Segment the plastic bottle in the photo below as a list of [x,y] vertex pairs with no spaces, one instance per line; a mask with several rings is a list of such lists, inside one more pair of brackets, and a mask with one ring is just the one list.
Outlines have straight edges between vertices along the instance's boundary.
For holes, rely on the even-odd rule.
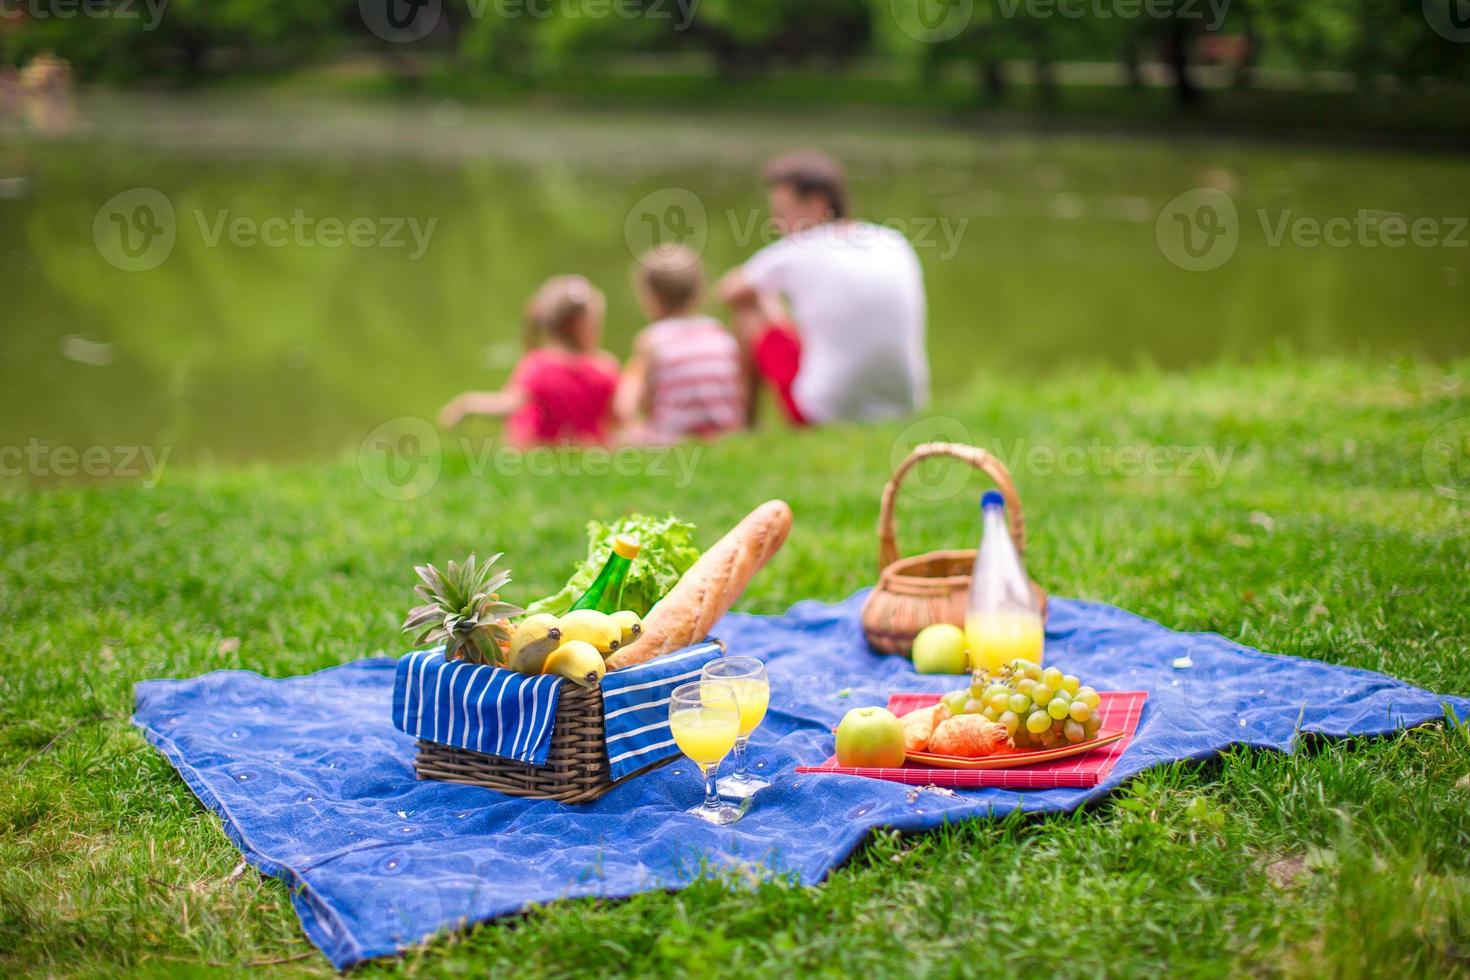
[[1018,657],[1040,663],[1043,659],[1044,629],[1039,605],[1009,531],[1003,495],[995,491],[987,491],[981,499],[982,537],[973,569],[966,627],[972,669],[994,672]]

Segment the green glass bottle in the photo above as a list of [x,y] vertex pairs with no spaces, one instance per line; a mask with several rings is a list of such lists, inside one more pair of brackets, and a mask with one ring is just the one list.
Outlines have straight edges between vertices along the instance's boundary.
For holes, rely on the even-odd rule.
[[613,540],[611,552],[604,566],[586,592],[572,604],[571,610],[591,609],[607,614],[621,610],[622,595],[632,561],[639,553],[640,543],[629,535],[618,535]]

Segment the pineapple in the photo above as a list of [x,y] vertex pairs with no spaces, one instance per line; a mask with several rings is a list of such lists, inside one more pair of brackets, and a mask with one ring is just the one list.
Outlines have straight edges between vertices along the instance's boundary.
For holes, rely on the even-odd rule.
[[480,564],[472,553],[463,565],[451,560],[443,572],[431,564],[414,567],[421,581],[415,588],[416,594],[426,602],[410,611],[402,627],[405,632],[418,632],[417,643],[444,643],[446,660],[462,659],[475,664],[505,665],[503,647],[509,643],[508,618],[524,612],[518,607],[498,600],[498,591],[511,580],[509,570],[494,571],[494,565],[503,555],[497,554]]

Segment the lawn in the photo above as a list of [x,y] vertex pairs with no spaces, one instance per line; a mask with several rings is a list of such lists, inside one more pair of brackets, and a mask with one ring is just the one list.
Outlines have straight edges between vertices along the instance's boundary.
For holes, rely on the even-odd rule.
[[[168,471],[158,485],[5,487],[0,531],[0,967],[13,974],[201,973],[210,965],[321,975],[330,967],[301,934],[283,884],[238,867],[239,855],[170,767],[127,723],[134,681],[245,666],[278,677],[407,648],[397,630],[417,561],[502,549],[518,578],[512,599],[550,592],[582,549],[582,521],[631,509],[675,511],[699,523],[704,544],[762,498],[784,496],[798,515],[788,546],[754,583],[741,608],[774,614],[800,598],[838,599],[874,580],[877,499],[897,444],[962,433],[1012,459],[1032,530],[1029,570],[1055,594],[1112,601],[1179,630],[1213,630],[1262,649],[1380,670],[1439,691],[1470,694],[1469,502],[1436,492],[1421,460],[1427,440],[1445,423],[1470,419],[1470,363],[1305,361],[1283,355],[1263,363],[1174,373],[1080,369],[1036,381],[985,375],[919,424],[795,434],[772,430],[704,448],[688,485],[670,473],[504,477],[484,470],[478,448],[495,430],[470,430],[471,453],[450,441],[438,483],[415,501],[385,500],[363,476],[355,450],[328,464]],[[1291,757],[1249,751],[1145,774],[1100,805],[1066,817],[965,823],[920,836],[878,835],[818,889],[775,880],[747,889],[719,879],[623,901],[570,900],[439,940],[362,973],[987,975],[1470,975],[1470,729],[1441,723],[1390,738],[1310,745]],[[902,503],[900,542],[911,549],[964,545],[975,536],[978,477],[955,489],[933,470]],[[1141,449],[1159,447],[1152,472],[1138,472]]]

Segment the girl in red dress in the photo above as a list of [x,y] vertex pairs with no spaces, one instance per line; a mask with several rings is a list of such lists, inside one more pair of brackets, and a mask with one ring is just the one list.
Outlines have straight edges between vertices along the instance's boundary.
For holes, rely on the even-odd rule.
[[446,404],[440,415],[441,424],[451,428],[467,415],[507,417],[506,434],[508,441],[519,447],[548,444],[605,444],[609,439],[612,420],[612,403],[619,376],[619,361],[599,346],[605,311],[604,295],[580,275],[567,275],[550,278],[535,294],[526,307],[526,351],[505,386],[497,392],[464,392]]

